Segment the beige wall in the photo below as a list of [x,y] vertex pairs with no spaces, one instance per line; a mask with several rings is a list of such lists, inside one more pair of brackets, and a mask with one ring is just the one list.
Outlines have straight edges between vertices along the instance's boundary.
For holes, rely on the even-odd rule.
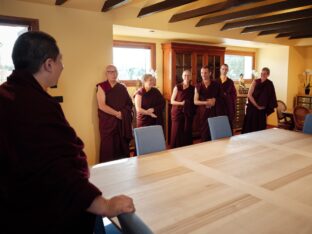
[[63,109],[68,120],[85,143],[85,150],[88,156],[88,162],[93,165],[98,159],[99,140],[95,85],[102,80],[102,71],[104,66],[112,62],[112,23],[110,15],[100,13],[69,9],[68,8],[21,2],[13,0],[0,0],[0,14],[2,15],[23,17],[39,19],[40,30],[47,32],[55,37],[63,54],[63,61],[65,68],[60,79],[57,89],[50,91],[52,95],[62,95],[64,98]]
[[[260,74],[262,67],[269,67],[271,72],[270,77],[274,84],[277,97],[277,99],[281,100],[285,102],[287,101],[288,74],[289,46],[273,46],[266,48],[262,48],[258,50],[257,59],[257,70]],[[274,113],[269,116],[268,120],[268,124],[277,126],[277,117]]]

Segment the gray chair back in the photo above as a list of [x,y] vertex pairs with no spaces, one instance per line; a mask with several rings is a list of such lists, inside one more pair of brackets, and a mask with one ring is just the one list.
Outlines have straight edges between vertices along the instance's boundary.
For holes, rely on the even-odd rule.
[[214,117],[208,118],[208,122],[210,131],[211,137],[212,140],[216,140],[218,139],[232,136],[232,131],[230,126],[229,121],[227,116],[217,116],[219,117]]

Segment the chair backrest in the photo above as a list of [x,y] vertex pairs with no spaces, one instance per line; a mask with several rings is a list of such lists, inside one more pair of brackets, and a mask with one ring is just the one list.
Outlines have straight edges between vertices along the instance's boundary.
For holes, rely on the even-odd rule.
[[303,132],[308,134],[312,134],[312,114],[307,114],[305,117],[303,129]]
[[117,216],[123,233],[132,234],[151,234],[153,233],[147,225],[134,213],[126,213]]
[[227,116],[220,116],[216,117],[208,118],[208,122],[211,136],[211,139],[214,140],[218,139],[232,136],[232,131],[230,126],[229,121]]
[[277,112],[277,117],[279,122],[281,120],[285,117],[284,114],[282,112],[282,111],[286,111],[287,110],[287,106],[286,105],[283,101],[279,100],[277,100],[277,110],[276,108]]
[[136,147],[136,151],[138,156],[140,155],[161,151],[166,149],[166,147],[164,135],[163,131],[162,126],[158,125],[152,125],[154,126],[149,126],[145,127],[137,128],[134,129],[134,134]]
[[302,130],[303,128],[303,126],[305,118],[306,115],[309,114],[309,110],[305,107],[301,106],[296,106],[294,109],[294,116],[295,128],[298,130]]

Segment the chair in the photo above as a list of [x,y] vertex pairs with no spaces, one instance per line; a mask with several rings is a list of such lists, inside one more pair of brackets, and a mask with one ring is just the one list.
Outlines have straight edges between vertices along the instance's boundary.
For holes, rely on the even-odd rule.
[[295,129],[298,131],[302,131],[305,118],[306,115],[310,113],[308,108],[301,106],[296,106],[294,109],[294,115]]
[[152,126],[143,127],[139,128],[135,128],[134,131],[135,142],[137,155],[141,155],[150,153],[155,152],[161,151],[166,149],[166,146],[162,127],[159,125],[154,125]]
[[96,216],[96,220],[93,234],[120,234],[124,233],[131,234],[151,234],[153,233],[147,225],[134,213],[126,213],[117,216],[119,222],[121,227],[120,231],[113,223],[107,224],[109,225],[104,226],[103,219],[104,218],[100,216]]
[[305,117],[303,128],[303,132],[307,134],[312,134],[312,114],[307,114]]
[[232,131],[230,126],[229,121],[227,116],[220,116],[216,117],[208,118],[208,122],[210,131],[211,137],[212,140],[216,140],[218,139],[232,136]]
[[277,100],[277,106],[276,110],[278,123],[278,128],[288,129],[290,130],[294,128],[293,118],[285,115],[285,114],[282,112],[287,110],[287,106],[286,105],[283,101],[279,100]]

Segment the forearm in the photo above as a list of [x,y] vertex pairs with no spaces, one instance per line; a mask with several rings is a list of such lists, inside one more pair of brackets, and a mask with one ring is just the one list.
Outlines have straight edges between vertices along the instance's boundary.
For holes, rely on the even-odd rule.
[[101,196],[97,196],[93,201],[89,207],[87,209],[88,212],[98,215],[104,216],[108,216],[109,203],[108,200]]
[[180,106],[184,105],[184,102],[181,102],[173,100],[172,102],[171,100],[171,104],[174,105],[182,105]]
[[111,115],[116,116],[118,115],[118,111],[114,110],[114,109],[107,105],[102,105],[100,108],[102,111],[106,113]]
[[145,109],[141,108],[140,108],[136,108],[136,111],[141,114],[144,115],[149,115],[152,114]]
[[195,100],[194,103],[196,105],[207,105],[208,104],[207,101],[203,101]]

